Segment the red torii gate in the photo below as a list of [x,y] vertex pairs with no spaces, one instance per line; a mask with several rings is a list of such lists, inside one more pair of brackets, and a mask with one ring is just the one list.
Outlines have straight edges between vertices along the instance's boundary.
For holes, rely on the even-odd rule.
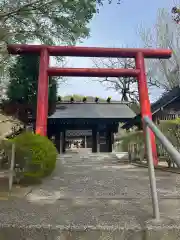
[[[166,59],[170,58],[172,53],[171,50],[165,49],[147,49],[107,48],[87,47],[65,46],[58,46],[36,45],[22,45],[16,44],[14,45],[8,45],[8,50],[10,54],[30,54],[34,53],[40,55],[39,77],[38,82],[37,110],[36,123],[36,133],[41,135],[46,136],[47,130],[48,102],[48,76],[68,76],[91,77],[137,77],[138,83],[138,87],[141,111],[141,116],[144,117],[145,115],[152,119],[151,107],[150,104],[146,77],[145,66],[144,58],[162,58]],[[113,69],[103,68],[99,69],[93,68],[65,68],[49,67],[49,56],[65,56],[88,57],[101,57],[124,58],[135,58],[136,65],[136,69]],[[153,153],[154,165],[158,165],[158,161],[154,134],[151,131],[151,139],[152,149]]]

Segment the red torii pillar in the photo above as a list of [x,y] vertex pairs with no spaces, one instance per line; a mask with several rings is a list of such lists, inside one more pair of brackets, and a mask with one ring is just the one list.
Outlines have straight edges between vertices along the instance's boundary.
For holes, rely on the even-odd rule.
[[[144,58],[171,58],[171,51],[166,49],[136,49],[106,48],[86,47],[64,46],[57,46],[35,45],[8,45],[8,49],[9,53],[14,54],[21,54],[36,53],[40,54],[40,64],[39,71],[37,105],[36,129],[36,133],[41,135],[46,136],[47,128],[48,104],[48,76],[68,76],[91,77],[137,77],[138,83],[138,87],[141,110],[141,114],[142,118],[147,115],[152,120],[151,107],[149,98],[147,82],[146,78],[145,65]],[[49,67],[49,56],[66,56],[89,57],[100,57],[123,58],[135,58],[136,64],[136,69],[113,69],[73,68],[59,68]],[[154,165],[157,165],[158,161],[154,134],[151,131],[151,139],[152,149],[153,153]]]
[[[139,74],[138,75],[138,88],[140,104],[141,112],[141,114],[142,120],[144,116],[148,116],[151,120],[152,118],[151,105],[150,103],[148,89],[146,77],[145,64],[144,60],[144,56],[142,52],[138,52],[136,58],[135,57],[136,64],[136,68],[140,70]],[[150,132],[151,142],[153,158],[154,160],[154,165],[158,165],[158,160],[156,146],[156,142],[154,134],[151,130]],[[143,127],[144,133],[145,135],[145,127],[143,122]]]
[[47,134],[47,127],[48,107],[48,90],[49,82],[48,75],[49,59],[49,54],[47,48],[43,48],[41,51],[40,55],[39,74],[38,85],[37,104],[36,123],[36,133],[41,135],[46,136]]

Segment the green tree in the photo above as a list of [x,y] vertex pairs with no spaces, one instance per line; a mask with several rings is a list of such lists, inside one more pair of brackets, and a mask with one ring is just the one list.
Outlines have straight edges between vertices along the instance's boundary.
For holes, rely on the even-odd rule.
[[180,9],[178,5],[178,7],[174,6],[176,7],[173,7],[171,11],[173,18],[174,22],[175,21],[178,25],[180,21]]
[[27,0],[18,0],[14,1],[10,0],[0,1],[0,41],[7,42],[9,40],[17,42],[28,42],[31,40],[39,40],[44,43],[53,44],[57,44],[57,42],[64,43],[74,43],[78,40],[88,36],[89,34],[89,29],[87,25],[92,18],[96,11],[99,6],[103,6],[103,3],[107,2],[110,4],[114,2],[116,3],[120,3],[120,0],[114,0],[116,1],[108,0],[76,0],[78,1],[70,0],[35,0],[31,1]]
[[0,76],[0,85],[7,85],[5,79],[7,79],[9,65],[11,63],[7,49],[7,43],[29,43],[35,40],[39,41],[42,43],[55,45],[62,44],[66,45],[73,44],[89,36],[89,31],[88,24],[96,12],[104,3],[108,2],[109,4],[114,3],[120,3],[120,0],[74,0],[31,0],[33,1],[25,0],[18,0],[14,1],[10,0],[0,1]]
[[14,1],[10,0],[0,1],[0,71],[3,76],[8,71],[9,61],[10,63],[9,55],[7,51],[7,43],[29,43],[35,41],[40,41],[41,43],[53,45],[62,44],[74,44],[78,41],[83,39],[89,36],[89,29],[86,25],[89,23],[96,11],[96,0],[80,0],[76,1],[72,0],[31,0],[33,1],[25,0],[18,0]]
[[37,85],[38,74],[39,68],[39,57],[36,55],[25,55],[18,57],[16,62],[12,65],[9,71],[10,75],[10,80],[9,85],[7,91],[7,97],[11,100],[20,103],[33,103],[33,105],[36,101]]
[[[9,100],[10,104],[14,105],[13,111],[16,111],[12,114],[16,113],[20,119],[26,121],[26,120],[28,116],[28,110],[31,114],[35,115],[36,113],[37,97],[38,83],[39,65],[39,56],[35,55],[24,55],[18,57],[16,62],[12,65],[9,72],[10,74],[10,81],[7,90],[7,96]],[[57,88],[56,79],[52,78],[49,81],[49,107],[50,105],[49,111],[51,111],[52,106],[56,104],[56,98]]]
[[85,1],[87,0],[80,0],[76,1],[72,0],[33,0],[35,1],[21,0],[13,1],[9,0],[5,0],[0,2],[0,8],[1,12],[0,16],[2,31],[2,35],[11,37],[12,41],[25,42],[38,39],[44,43],[53,44],[57,43],[58,41],[61,43],[74,43],[78,39],[86,37],[89,35],[89,29],[86,24],[92,19],[93,15],[96,11],[96,0]]

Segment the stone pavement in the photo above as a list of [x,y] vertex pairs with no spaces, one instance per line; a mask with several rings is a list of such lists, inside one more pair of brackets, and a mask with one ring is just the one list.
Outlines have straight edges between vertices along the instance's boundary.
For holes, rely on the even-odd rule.
[[152,222],[152,208],[148,176],[148,170],[145,168],[140,168],[126,164],[117,164],[117,158],[112,154],[71,153],[60,157],[57,162],[57,166],[52,176],[45,179],[42,185],[36,187],[23,199],[15,199],[7,201],[0,201],[0,222],[1,226],[0,235],[0,239],[45,240],[45,239],[78,240],[82,239],[93,240],[130,239],[139,240],[147,240],[151,239],[155,240],[180,239],[180,181],[180,176],[169,172],[156,171],[157,180],[158,194],[160,201],[160,208],[162,221],[158,223]]

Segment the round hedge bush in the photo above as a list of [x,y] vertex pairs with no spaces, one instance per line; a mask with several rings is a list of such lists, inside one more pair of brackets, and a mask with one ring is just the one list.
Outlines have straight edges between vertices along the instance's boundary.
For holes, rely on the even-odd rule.
[[27,159],[26,168],[25,172],[24,173],[24,177],[41,178],[47,176],[52,173],[54,169],[56,164],[57,154],[57,150],[53,143],[46,137],[42,136],[29,132],[24,132],[13,139],[12,141],[15,142],[16,150],[16,160],[18,157],[22,159]]

